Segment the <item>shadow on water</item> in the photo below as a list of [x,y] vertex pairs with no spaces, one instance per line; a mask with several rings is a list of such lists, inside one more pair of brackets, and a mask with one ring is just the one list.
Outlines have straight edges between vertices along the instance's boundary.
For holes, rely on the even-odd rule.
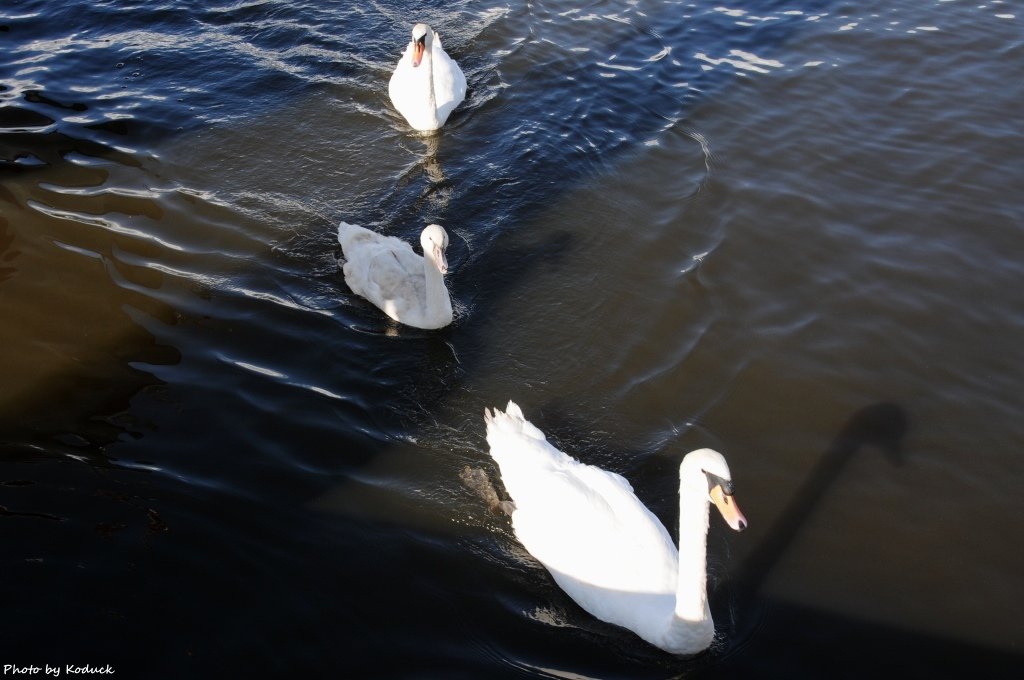
[[[120,463],[108,453],[112,444],[145,436],[152,427],[132,413],[132,400],[143,391],[160,389],[164,383],[149,368],[179,363],[178,350],[160,342],[139,319],[170,325],[178,320],[174,311],[148,293],[160,287],[160,275],[134,263],[155,255],[151,243],[103,228],[112,213],[157,220],[161,208],[146,198],[108,191],[111,168],[136,172],[141,165],[133,155],[115,147],[133,134],[130,121],[84,124],[64,120],[89,110],[87,104],[59,102],[35,90],[7,90],[0,108],[0,347],[0,510],[7,556],[4,596],[13,623],[4,627],[5,651],[24,650],[25,658],[67,660],[101,641],[84,632],[82,648],[66,647],[69,657],[53,650],[63,645],[47,639],[47,630],[63,636],[52,623],[58,601],[72,603],[63,613],[81,630],[105,630],[116,606],[90,574],[127,543],[138,547],[112,562],[122,567],[137,559],[167,528],[161,508],[154,506],[148,482],[133,471],[118,469]],[[99,582],[109,584],[120,567]]]
[[853,456],[866,448],[878,450],[895,466],[913,463],[905,460],[902,443],[910,425],[905,409],[894,403],[879,403],[860,409],[849,419],[757,547],[722,587],[734,601],[730,648],[714,665],[716,671],[756,674],[761,677],[819,676],[861,678],[883,671],[909,677],[1017,677],[1024,666],[1024,657],[1018,654],[863,620],[827,611],[771,600],[759,592],[809,518],[814,514]]
[[892,403],[879,403],[860,410],[851,417],[797,491],[793,494],[782,515],[771,527],[760,545],[750,555],[736,573],[735,580],[741,602],[754,599],[770,572],[779,562],[806,521],[816,510],[818,505],[841,474],[848,461],[864,447],[875,447],[882,451],[893,465],[903,465],[902,441],[908,429],[907,416],[902,408]]
[[[15,260],[19,254],[19,250],[13,247],[15,236],[12,230],[9,218],[0,213],[0,284],[15,274],[17,270],[13,265]],[[6,197],[7,192],[0,187],[0,200],[7,200]]]
[[[142,313],[169,324],[176,322],[174,311],[145,294],[160,285],[160,276],[147,268],[129,264],[125,255],[152,256],[152,246],[130,236],[106,231],[102,226],[107,212],[160,218],[161,208],[145,198],[103,191],[111,167],[139,169],[140,161],[104,139],[113,127],[118,134],[128,134],[130,123],[83,125],[62,121],[62,115],[77,115],[89,108],[86,104],[57,102],[36,90],[5,91],[0,112],[0,219],[0,305],[3,311],[3,383],[0,389],[0,436],[7,459],[61,453],[105,465],[103,449],[123,436],[136,436],[140,430],[128,415],[130,401],[140,390],[163,383],[142,366],[175,364],[180,358],[176,349],[159,343],[131,314]],[[79,228],[75,215],[91,225]]]

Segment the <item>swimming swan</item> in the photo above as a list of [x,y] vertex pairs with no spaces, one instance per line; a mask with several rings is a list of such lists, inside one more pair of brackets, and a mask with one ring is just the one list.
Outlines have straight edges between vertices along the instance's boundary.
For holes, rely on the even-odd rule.
[[393,72],[389,84],[389,94],[394,106],[415,130],[427,132],[441,128],[454,108],[466,97],[466,79],[461,69],[447,54],[442,47],[440,38],[427,24],[419,23],[413,27],[411,40]]
[[548,443],[543,433],[525,419],[520,408],[510,401],[505,412],[484,410],[490,453],[498,465],[503,482],[515,508],[510,516],[516,536],[526,549],[547,568],[558,585],[579,605],[599,619],[628,628],[649,643],[673,654],[696,654],[711,645],[715,632],[706,594],[706,540],[709,518],[709,501],[714,503],[733,530],[742,531],[748,523],[733,500],[730,470],[722,455],[710,449],[698,449],[685,456],[680,466],[680,536],[677,550],[663,524],[638,500],[628,482],[619,475],[579,462]]
[[341,222],[338,229],[338,238],[346,261],[343,267],[345,280],[354,293],[367,299],[393,319],[406,325],[426,329],[435,329],[449,325],[453,319],[451,300],[443,278],[448,268],[445,252],[448,245],[448,235],[441,226],[432,223],[422,231],[420,241],[425,256],[418,256],[409,244],[397,238],[383,235],[356,225]]

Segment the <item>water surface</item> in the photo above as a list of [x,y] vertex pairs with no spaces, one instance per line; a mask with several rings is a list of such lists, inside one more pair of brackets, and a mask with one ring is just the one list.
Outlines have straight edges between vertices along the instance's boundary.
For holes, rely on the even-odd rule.
[[[1021,481],[1023,203],[1019,191],[1024,34],[1013,3],[930,2],[896,8],[881,2],[627,3],[377,3],[362,7],[304,2],[14,2],[0,11],[0,395],[0,517],[5,539],[1,664],[112,664],[124,677],[212,677],[255,673],[389,677],[679,678],[725,675],[862,677],[886,667],[915,677],[1018,676],[1023,664],[1016,615],[1024,601],[1022,521],[1014,510]],[[678,461],[688,449],[711,445],[728,455],[750,530],[734,535],[714,519],[709,536],[710,596],[719,634],[714,648],[696,659],[674,659],[579,610],[458,476],[467,465],[497,476],[484,447],[482,409],[512,400],[565,451],[622,474],[674,533]],[[436,333],[395,326],[345,286],[334,231],[341,219],[413,241],[426,222],[447,227],[456,323]],[[468,76],[470,95],[437,137],[415,136],[389,105],[385,85],[413,21],[430,21]]]

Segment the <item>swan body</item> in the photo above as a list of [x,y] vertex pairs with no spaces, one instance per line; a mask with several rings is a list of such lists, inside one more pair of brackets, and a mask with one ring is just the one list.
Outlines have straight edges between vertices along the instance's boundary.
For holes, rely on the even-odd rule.
[[427,226],[420,235],[424,256],[417,255],[409,244],[397,238],[383,235],[359,226],[341,222],[338,229],[338,238],[346,261],[343,266],[345,280],[354,293],[367,299],[393,319],[403,324],[419,328],[434,329],[449,325],[453,319],[451,300],[443,279],[448,267],[445,252],[448,245],[448,235],[441,226],[434,224]]
[[461,69],[443,49],[440,38],[427,24],[419,23],[413,27],[411,40],[399,61],[389,81],[389,94],[395,108],[415,130],[426,132],[435,131],[441,128],[454,108],[464,100],[466,92],[466,79]]
[[526,549],[547,568],[558,585],[579,605],[599,619],[628,628],[649,643],[673,654],[694,654],[707,648],[713,641],[714,629],[706,594],[706,536],[709,518],[709,502],[714,502],[733,529],[743,530],[747,522],[732,499],[731,476],[725,460],[718,452],[703,448],[689,453],[680,465],[680,537],[677,549],[664,525],[637,499],[629,483],[620,475],[577,461],[549,444],[542,432],[525,419],[519,407],[510,401],[505,411],[485,412],[487,440],[514,508],[511,519],[515,534]]

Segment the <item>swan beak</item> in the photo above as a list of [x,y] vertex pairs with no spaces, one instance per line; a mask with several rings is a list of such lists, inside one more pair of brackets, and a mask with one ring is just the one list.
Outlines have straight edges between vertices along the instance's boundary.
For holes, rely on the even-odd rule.
[[737,531],[743,531],[747,526],[747,521],[735,501],[732,494],[726,494],[721,485],[715,485],[710,492],[710,496],[712,501],[718,509],[724,519],[731,528]]
[[421,62],[425,48],[425,38],[421,38],[413,42],[413,46],[412,63],[413,67],[418,67]]
[[434,245],[433,250],[434,260],[439,270],[442,275],[447,274],[448,269],[448,265],[445,253],[441,247]]

